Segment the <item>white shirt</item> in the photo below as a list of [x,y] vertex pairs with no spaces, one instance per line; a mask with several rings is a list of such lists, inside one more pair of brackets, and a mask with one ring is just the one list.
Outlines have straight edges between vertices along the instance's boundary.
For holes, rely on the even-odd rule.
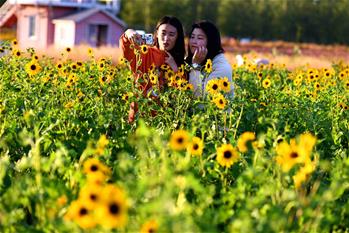
[[194,95],[197,96],[203,95],[205,92],[207,83],[209,80],[222,78],[227,77],[229,82],[231,85],[231,90],[229,94],[232,97],[234,94],[234,88],[232,82],[232,68],[231,66],[225,57],[223,53],[220,53],[213,58],[212,63],[212,72],[207,76],[209,77],[204,77],[202,73],[198,70],[191,70],[189,74],[189,83],[193,85],[194,89]]

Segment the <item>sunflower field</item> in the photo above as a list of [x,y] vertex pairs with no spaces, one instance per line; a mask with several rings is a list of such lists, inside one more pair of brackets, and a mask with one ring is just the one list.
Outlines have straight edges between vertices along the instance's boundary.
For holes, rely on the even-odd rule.
[[[207,94],[197,97],[193,95],[192,86],[182,77],[187,67],[182,67],[176,74],[167,67],[154,68],[140,80],[153,83],[153,92],[147,95],[141,92],[126,61],[122,59],[115,66],[109,58],[95,59],[92,48],[88,50],[89,60],[82,62],[69,59],[70,47],[63,51],[60,60],[37,55],[33,49],[19,50],[15,42],[2,44],[0,65],[0,232],[241,232],[349,232],[349,66],[343,63],[333,64],[332,68],[315,69],[310,66],[288,71],[283,64],[256,65],[246,60],[243,66],[233,65],[233,84],[225,77],[219,77],[207,85]],[[164,73],[168,83],[164,89],[158,90],[159,70]],[[135,119],[129,123],[128,117],[131,103],[138,103]],[[234,87],[234,97],[225,96]]]

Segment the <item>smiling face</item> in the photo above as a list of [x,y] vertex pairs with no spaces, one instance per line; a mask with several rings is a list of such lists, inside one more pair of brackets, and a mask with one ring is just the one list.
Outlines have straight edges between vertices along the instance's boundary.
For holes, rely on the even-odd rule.
[[169,24],[163,24],[161,25],[160,25],[157,31],[157,35],[159,47],[160,51],[161,50],[169,51],[175,46],[178,35],[177,30],[175,27]]
[[202,29],[198,28],[196,28],[192,31],[189,42],[189,47],[192,54],[194,54],[195,50],[199,47],[206,47],[207,45],[207,37],[205,33]]

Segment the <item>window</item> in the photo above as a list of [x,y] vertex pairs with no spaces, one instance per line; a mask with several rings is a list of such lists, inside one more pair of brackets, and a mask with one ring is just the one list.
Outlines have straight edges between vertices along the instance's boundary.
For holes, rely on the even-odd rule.
[[30,16],[29,17],[29,37],[33,37],[37,34],[35,32],[36,30],[36,16],[34,15]]
[[89,41],[93,43],[94,45],[97,41],[97,25],[91,24],[90,23],[88,30],[88,37]]

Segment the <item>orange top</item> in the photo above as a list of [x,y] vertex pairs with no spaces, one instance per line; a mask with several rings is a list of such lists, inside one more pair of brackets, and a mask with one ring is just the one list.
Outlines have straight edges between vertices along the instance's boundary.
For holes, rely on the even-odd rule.
[[[124,34],[120,37],[120,41],[119,43],[121,48],[123,52],[123,55],[126,60],[130,62],[131,69],[136,76],[136,81],[145,73],[149,72],[150,67],[154,64],[158,68],[165,63],[165,57],[167,54],[163,51],[153,46],[148,46],[148,52],[144,54],[140,52],[141,56],[140,57],[142,61],[136,71],[136,56],[134,52],[134,48],[140,50],[140,46],[132,43],[126,38]],[[146,79],[144,84],[140,86],[144,94],[147,92],[152,85],[149,79]],[[160,74],[159,80],[159,84],[162,86],[164,82],[162,75]],[[132,48],[131,44],[134,46]]]

